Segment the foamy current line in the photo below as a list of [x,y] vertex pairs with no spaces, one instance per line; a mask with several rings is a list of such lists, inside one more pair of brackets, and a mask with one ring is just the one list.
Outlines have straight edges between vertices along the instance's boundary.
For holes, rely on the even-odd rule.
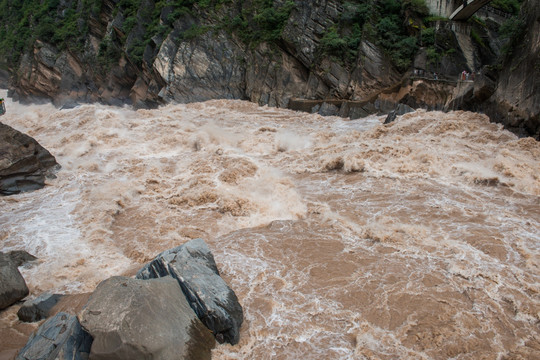
[[[23,249],[39,257],[38,264],[21,269],[34,297],[45,291],[72,293],[90,291],[106,277],[134,271],[159,252],[200,236],[207,240],[224,278],[236,292],[245,310],[245,321],[238,346],[220,345],[213,351],[213,359],[463,359],[540,358],[540,273],[540,145],[532,139],[519,139],[479,114],[461,112],[445,113],[420,111],[402,116],[392,125],[381,125],[381,117],[350,120],[258,106],[244,101],[219,100],[185,105],[168,105],[155,110],[137,110],[88,104],[69,110],[58,110],[50,105],[24,106],[7,100],[7,113],[1,121],[34,137],[56,157],[62,168],[43,190],[0,198],[0,242],[2,251]],[[15,319],[1,316],[2,326],[13,326]]]

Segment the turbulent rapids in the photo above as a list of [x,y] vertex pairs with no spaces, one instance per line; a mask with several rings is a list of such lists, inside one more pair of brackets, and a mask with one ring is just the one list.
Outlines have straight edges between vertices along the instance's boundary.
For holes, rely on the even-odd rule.
[[[246,314],[239,345],[220,345],[213,351],[213,359],[454,359],[540,358],[540,144],[531,139],[519,139],[482,115],[463,112],[416,112],[402,116],[394,124],[382,125],[379,117],[350,120],[258,106],[244,101],[220,100],[141,111],[87,104],[71,110],[58,110],[49,105],[25,106],[8,102],[8,113],[1,121],[35,138],[56,157],[62,168],[43,190],[0,198],[0,243],[3,251],[23,249],[39,257],[39,264],[21,269],[33,297],[45,291],[69,293],[90,292],[100,281],[112,275],[129,274],[160,252],[200,236],[208,242],[224,277],[237,294]],[[3,328],[14,326],[16,316],[11,313],[0,316]]]

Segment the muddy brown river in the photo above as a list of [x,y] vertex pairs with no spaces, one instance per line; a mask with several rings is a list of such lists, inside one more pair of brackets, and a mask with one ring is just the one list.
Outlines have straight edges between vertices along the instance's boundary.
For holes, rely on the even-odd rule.
[[[34,137],[57,158],[63,169],[40,191],[0,198],[0,246],[2,251],[25,250],[40,258],[37,264],[20,268],[34,297],[45,291],[73,294],[90,291],[107,277],[132,272],[160,252],[200,236],[209,244],[222,275],[238,296],[246,314],[238,346],[218,345],[213,352],[214,359],[540,359],[540,143],[530,139],[519,139],[478,113],[417,111],[403,116],[391,125],[382,125],[383,116],[352,120],[263,107],[244,101],[219,100],[185,105],[169,105],[156,110],[137,110],[87,104],[71,110],[58,110],[49,105],[25,106],[7,101],[8,112],[1,121]],[[20,342],[32,328],[18,323],[14,310],[0,313],[1,354],[13,354],[12,338]]]

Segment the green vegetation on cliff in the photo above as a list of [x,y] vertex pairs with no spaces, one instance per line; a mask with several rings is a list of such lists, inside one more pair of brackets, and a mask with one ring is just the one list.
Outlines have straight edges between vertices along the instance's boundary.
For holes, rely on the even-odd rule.
[[[283,30],[289,25],[294,12],[307,5],[300,1],[285,0],[54,0],[0,0],[0,18],[3,25],[0,29],[0,59],[10,67],[16,67],[22,54],[30,52],[37,39],[48,43],[61,50],[68,50],[74,54],[88,54],[90,33],[100,41],[95,63],[101,73],[106,73],[123,56],[140,69],[145,61],[150,66],[164,40],[171,32],[177,42],[193,40],[210,31],[224,30],[245,44],[248,49],[263,43],[284,48]],[[454,42],[450,41],[445,31],[435,31],[434,24],[424,0],[338,0],[339,15],[333,21],[322,26],[318,46],[315,50],[317,62],[329,57],[351,70],[356,65],[361,41],[366,40],[378,46],[399,71],[405,71],[410,68],[415,55],[422,46],[426,50],[429,63],[436,64],[453,51]],[[518,12],[522,0],[492,0],[492,6],[511,13]],[[517,37],[520,27],[511,23],[501,30],[509,40]],[[472,31],[472,39],[480,46],[486,47],[481,27]],[[104,33],[93,33],[105,17],[114,24]],[[504,50],[508,53],[512,51],[509,44]]]
[[34,0],[21,1],[17,0],[2,0],[0,4],[0,20],[3,25],[0,29],[0,56],[12,64],[18,61],[22,53],[30,48],[36,40],[42,40],[61,48],[80,45],[80,40],[85,38],[88,31],[88,25],[85,19],[95,4],[89,1],[83,1],[80,8],[77,1],[66,1],[62,7],[59,0],[44,1]]
[[343,11],[339,23],[329,29],[324,35],[321,41],[319,50],[323,56],[329,55],[346,64],[352,64],[356,61],[360,40],[366,39],[381,46],[399,70],[404,71],[410,66],[414,55],[420,45],[421,39],[420,34],[423,26],[421,19],[429,14],[424,0],[356,0],[356,1],[343,1]]
[[518,14],[522,3],[523,3],[523,0],[493,0],[490,2],[490,6],[505,12],[516,15]]

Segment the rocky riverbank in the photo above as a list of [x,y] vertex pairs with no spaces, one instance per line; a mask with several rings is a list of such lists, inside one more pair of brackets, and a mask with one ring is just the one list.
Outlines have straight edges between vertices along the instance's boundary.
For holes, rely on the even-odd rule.
[[[209,359],[216,340],[221,343],[226,342],[235,345],[239,340],[239,330],[243,320],[243,311],[234,292],[221,278],[212,254],[203,239],[195,239],[185,244],[162,253],[140,270],[135,278],[122,276],[112,277],[99,284],[82,309],[78,306],[61,306],[62,295],[44,294],[23,304],[18,311],[19,321],[32,322],[46,319],[31,336],[16,358],[22,360],[34,360],[40,358],[85,359],[89,356],[96,359],[179,359]],[[17,269],[25,260],[30,261],[36,258],[22,252],[13,252],[9,254],[0,254],[0,263],[2,286],[0,297],[2,309],[8,307],[28,295],[28,289]]]

